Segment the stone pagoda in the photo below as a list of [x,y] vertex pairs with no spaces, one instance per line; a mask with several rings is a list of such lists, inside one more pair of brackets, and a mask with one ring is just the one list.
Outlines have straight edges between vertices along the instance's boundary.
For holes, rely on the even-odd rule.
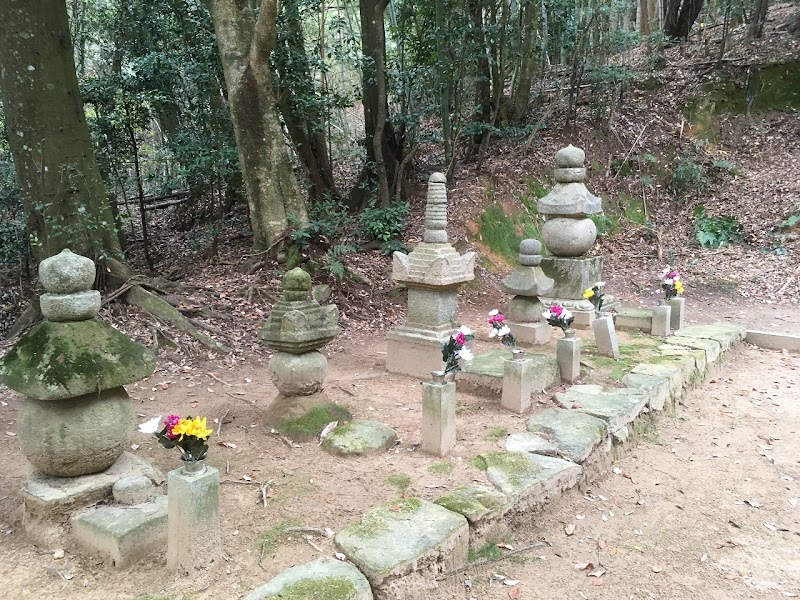
[[542,228],[542,240],[550,255],[541,259],[541,267],[545,274],[554,281],[552,293],[544,295],[541,299],[547,307],[559,304],[570,310],[575,318],[574,327],[586,328],[590,326],[595,312],[591,303],[583,298],[584,291],[602,279],[602,256],[584,256],[594,245],[597,233],[595,224],[587,215],[602,213],[601,199],[589,192],[584,183],[586,178],[585,151],[570,145],[556,152],[554,176],[557,182],[549,194],[539,200],[537,206],[538,212],[547,218]]
[[283,281],[283,294],[275,304],[269,317],[259,333],[259,337],[265,345],[277,351],[271,358],[269,364],[271,378],[280,393],[266,414],[268,425],[279,426],[286,418],[298,416],[309,408],[328,402],[322,391],[327,369],[327,358],[317,350],[331,341],[340,331],[338,324],[339,309],[334,305],[321,305],[315,300],[310,298],[311,276],[301,268],[295,268],[285,274]]
[[[25,396],[17,423],[17,434],[22,452],[35,469],[22,490],[25,532],[40,545],[64,544],[67,533],[72,541],[118,566],[128,565],[165,541],[157,526],[166,522],[166,497],[159,498],[155,488],[165,477],[145,461],[125,452],[134,423],[134,408],[124,386],[149,376],[156,366],[153,353],[95,317],[101,306],[100,292],[91,289],[95,278],[94,261],[66,250],[41,262],[38,277],[46,292],[39,299],[44,321],[25,335],[0,362],[0,378],[10,388]],[[121,534],[130,535],[122,547]],[[99,503],[104,506],[86,508]]]
[[387,335],[388,348],[386,367],[389,372],[428,379],[431,372],[442,368],[442,343],[455,333],[457,327],[458,289],[464,283],[474,279],[475,253],[471,252],[461,255],[448,243],[446,179],[443,173],[433,173],[429,179],[423,239],[411,253],[394,252],[392,278],[408,288],[408,307],[406,323],[390,330]]
[[553,280],[546,276],[541,267],[542,258],[541,254],[542,244],[534,239],[521,240],[518,259],[519,265],[511,274],[502,281],[501,286],[505,292],[514,295],[507,310],[506,321],[518,343],[522,345],[545,344],[550,341],[552,329],[543,319],[544,306],[538,297],[552,294],[554,284]]

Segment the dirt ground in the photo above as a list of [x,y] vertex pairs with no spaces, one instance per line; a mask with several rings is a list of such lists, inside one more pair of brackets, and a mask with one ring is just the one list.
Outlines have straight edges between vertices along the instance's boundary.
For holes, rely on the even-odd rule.
[[[141,419],[172,412],[206,415],[221,432],[208,461],[221,470],[223,565],[219,571],[188,580],[166,573],[163,553],[126,571],[107,571],[98,560],[80,556],[67,546],[65,558],[54,559],[55,548],[36,548],[23,536],[18,495],[29,470],[13,434],[21,397],[5,389],[1,397],[0,415],[6,426],[0,462],[0,576],[9,597],[158,599],[240,597],[287,567],[334,553],[333,541],[320,535],[281,531],[290,526],[342,529],[371,507],[404,495],[435,499],[446,489],[484,477],[468,459],[502,444],[504,432],[524,431],[527,418],[500,411],[496,401],[459,393],[457,447],[446,461],[417,452],[421,411],[419,381],[384,373],[385,343],[379,334],[366,339],[344,340],[331,358],[326,390],[331,400],[347,405],[356,419],[376,419],[395,427],[400,441],[390,452],[373,457],[344,459],[327,455],[312,442],[291,448],[262,424],[263,411],[276,394],[263,359],[233,365],[164,363],[148,381],[128,387]],[[516,548],[542,536],[551,544],[472,573],[472,596],[464,591],[462,575],[443,582],[438,598],[503,598],[513,587],[487,587],[487,575],[500,572],[520,581],[521,598],[583,597],[688,598],[699,587],[708,598],[778,597],[779,592],[800,593],[800,511],[788,501],[800,498],[797,431],[800,427],[800,409],[795,399],[799,357],[747,347],[737,353],[711,383],[691,393],[679,419],[663,418],[655,435],[618,464],[630,478],[612,475],[583,493],[573,492],[534,518],[530,528],[505,541]],[[137,432],[132,435],[135,452],[165,471],[179,466],[178,456]],[[598,579],[573,569],[578,562],[592,562],[608,570]],[[461,320],[479,328],[483,313],[467,303]],[[586,380],[609,379],[608,368],[597,368]],[[267,507],[263,507],[260,484],[271,482]],[[540,396],[531,410],[549,405],[549,396]],[[563,527],[575,522],[575,535],[566,538]],[[489,347],[489,341],[479,340],[479,348]],[[587,495],[608,500],[585,501]]]

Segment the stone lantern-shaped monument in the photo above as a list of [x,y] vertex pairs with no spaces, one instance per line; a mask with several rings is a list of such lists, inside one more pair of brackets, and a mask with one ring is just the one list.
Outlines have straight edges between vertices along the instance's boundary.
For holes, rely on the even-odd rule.
[[589,327],[594,316],[594,309],[589,301],[583,299],[583,292],[602,279],[602,256],[584,256],[594,245],[597,233],[595,224],[587,215],[602,213],[601,199],[589,192],[585,185],[586,171],[584,167],[585,151],[570,145],[556,152],[554,176],[557,182],[549,194],[539,200],[537,206],[538,212],[547,218],[541,232],[543,244],[552,256],[542,258],[541,267],[545,274],[554,281],[552,295],[543,295],[542,302],[548,306],[559,304],[569,309],[575,317],[574,327]]
[[443,173],[433,173],[429,179],[423,240],[411,253],[394,252],[392,279],[407,286],[408,292],[408,307],[406,323],[390,330],[387,335],[388,347],[386,367],[389,372],[428,379],[431,372],[442,368],[442,343],[457,329],[458,289],[463,283],[474,279],[475,253],[471,252],[461,255],[448,243],[446,179]]
[[285,274],[283,281],[284,290],[280,299],[276,302],[268,319],[260,331],[259,337],[263,343],[277,351],[271,358],[269,365],[271,377],[280,394],[268,411],[267,421],[270,425],[279,426],[282,421],[316,405],[325,403],[326,399],[321,394],[327,370],[327,358],[317,350],[334,339],[340,331],[338,324],[338,308],[334,305],[322,305],[310,298],[311,276],[300,268],[295,268]]

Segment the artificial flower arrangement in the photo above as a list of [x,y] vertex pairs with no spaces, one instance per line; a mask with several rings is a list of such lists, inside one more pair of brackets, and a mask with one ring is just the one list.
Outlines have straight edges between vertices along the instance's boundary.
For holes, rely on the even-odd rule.
[[488,323],[492,328],[489,333],[490,338],[497,338],[503,345],[511,347],[516,347],[516,341],[509,328],[505,323],[505,316],[496,309],[492,309],[489,313]]
[[442,347],[442,359],[445,364],[444,374],[447,375],[451,373],[455,374],[461,370],[460,361],[471,361],[474,357],[472,351],[466,347],[467,342],[474,339],[474,332],[468,327],[462,325],[459,329],[455,336],[451,336],[447,342],[443,342]]
[[207,440],[213,430],[206,427],[206,418],[193,417],[182,418],[175,414],[166,416],[163,422],[163,427],[159,432],[158,428],[161,424],[161,416],[156,417],[139,426],[139,431],[143,433],[153,433],[163,447],[170,449],[176,447],[180,450],[183,461],[196,462],[204,459],[208,450]]
[[604,293],[603,289],[606,283],[601,281],[596,283],[592,288],[588,288],[584,291],[583,298],[590,301],[597,313],[601,311],[604,300]]
[[663,281],[661,287],[664,292],[666,302],[684,292],[684,288],[678,271],[673,269],[669,265],[662,271]]
[[574,316],[570,311],[559,305],[555,305],[543,313],[543,316],[546,320],[548,324],[554,327],[558,327],[566,334],[574,320]]

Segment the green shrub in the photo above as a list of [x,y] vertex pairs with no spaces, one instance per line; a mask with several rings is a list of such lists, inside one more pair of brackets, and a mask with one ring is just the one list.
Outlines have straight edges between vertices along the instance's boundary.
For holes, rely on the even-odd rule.
[[406,228],[410,205],[406,202],[396,202],[387,207],[377,207],[373,199],[359,217],[360,232],[365,241],[376,241],[381,242],[383,251],[387,254],[398,247],[392,244],[400,234]]
[[700,246],[708,248],[718,248],[726,246],[730,243],[741,241],[742,233],[742,225],[734,217],[728,216],[719,216],[717,217],[707,216],[703,205],[698,205],[694,211],[696,238]]
[[706,180],[704,167],[696,162],[691,156],[687,155],[681,159],[672,176],[669,187],[675,194],[682,194],[692,189],[701,192],[705,189]]

